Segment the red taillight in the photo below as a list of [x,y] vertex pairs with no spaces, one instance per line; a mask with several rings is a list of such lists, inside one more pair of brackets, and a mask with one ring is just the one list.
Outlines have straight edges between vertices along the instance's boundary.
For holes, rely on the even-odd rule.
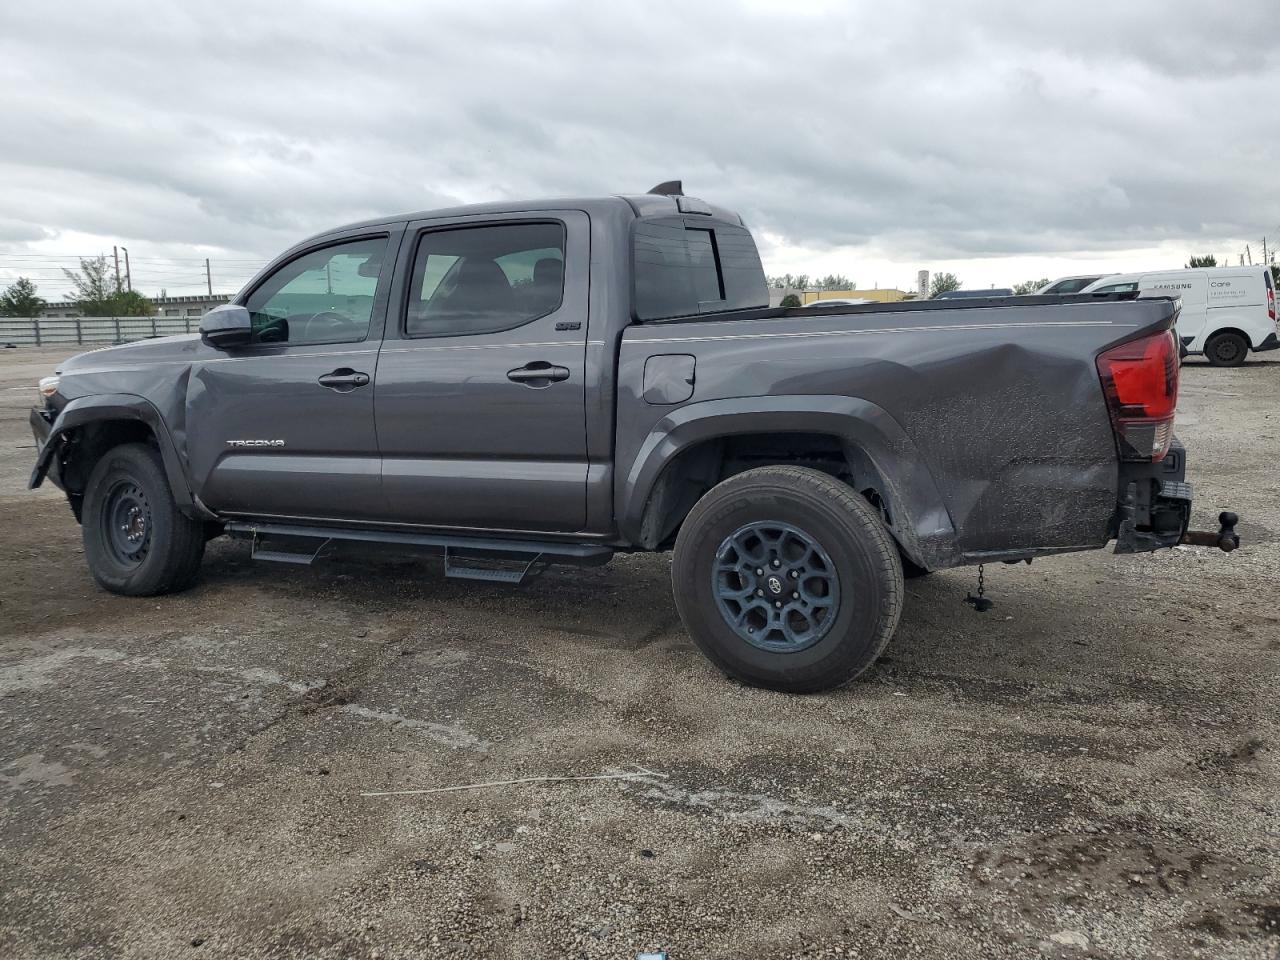
[[1177,398],[1179,367],[1177,342],[1173,331],[1164,331],[1110,348],[1099,355],[1096,361],[1114,428],[1119,442],[1122,459],[1160,461],[1167,454],[1173,435],[1173,424]]
[[1268,311],[1269,317],[1274,323],[1276,320],[1276,316],[1275,293],[1273,289],[1269,288],[1267,289],[1268,303]]

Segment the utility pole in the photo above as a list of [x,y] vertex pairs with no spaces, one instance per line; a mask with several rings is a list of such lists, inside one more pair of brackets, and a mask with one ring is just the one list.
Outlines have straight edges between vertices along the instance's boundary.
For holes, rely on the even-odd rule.
[[331,270],[331,260],[326,263],[326,279],[327,293],[332,295]]
[[1246,254],[1248,257],[1248,265],[1252,266],[1253,265],[1250,247],[1246,243]]
[[125,279],[127,288],[129,292],[132,292],[131,273],[129,257],[129,253],[127,247],[121,247],[124,253],[125,259]]
[[207,287],[207,292],[212,295],[211,271],[209,258],[206,258],[205,260]]
[[115,266],[116,292],[118,293],[122,290],[121,283],[118,247],[113,245],[113,255]]

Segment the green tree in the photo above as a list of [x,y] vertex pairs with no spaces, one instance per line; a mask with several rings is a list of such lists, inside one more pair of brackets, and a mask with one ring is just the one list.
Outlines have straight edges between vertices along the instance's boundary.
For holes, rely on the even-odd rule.
[[1013,288],[1014,295],[1021,296],[1033,294],[1042,287],[1049,283],[1049,278],[1043,278],[1038,280],[1026,281],[1022,283],[1015,284]]
[[1270,269],[1273,279],[1273,286],[1280,288],[1280,264],[1272,263],[1270,265]]
[[0,315],[14,317],[33,318],[38,317],[47,302],[37,295],[37,287],[29,278],[21,277],[0,294]]
[[790,308],[799,307],[802,305],[799,297],[795,294],[787,294],[781,299],[780,306],[784,308]]
[[961,282],[954,274],[944,272],[935,274],[932,279],[930,286],[930,298],[935,297],[941,293],[961,289]]
[[806,289],[810,286],[810,277],[806,274],[800,274],[802,275],[797,275],[792,278],[792,284],[795,288]]
[[1204,268],[1212,268],[1218,266],[1216,256],[1211,254],[1198,256],[1194,255],[1190,257],[1189,261],[1186,265],[1187,269]]
[[843,275],[835,275],[829,274],[816,282],[817,287],[822,290],[848,290],[853,289],[853,282],[847,277]]
[[81,312],[87,316],[108,316],[112,315],[108,308],[111,298],[118,290],[118,285],[108,272],[107,258],[103,255],[96,258],[80,259],[78,272],[64,268],[63,272],[73,285],[75,293],[72,298]]
[[151,316],[154,312],[154,306],[149,299],[137,291],[125,290],[113,295],[110,302],[113,316],[128,317],[140,317]]
[[81,259],[79,270],[62,269],[73,285],[75,292],[73,299],[81,313],[86,316],[149,316],[154,311],[151,302],[139,292],[123,289],[112,274],[106,257],[102,255],[95,258]]

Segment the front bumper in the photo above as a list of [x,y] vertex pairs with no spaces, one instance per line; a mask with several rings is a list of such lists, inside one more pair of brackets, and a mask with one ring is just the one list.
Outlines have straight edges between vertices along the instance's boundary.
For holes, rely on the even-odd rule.
[[46,476],[56,485],[61,488],[58,458],[53,455],[55,451],[48,445],[52,428],[51,414],[38,407],[33,407],[30,412],[29,421],[36,444],[37,450],[36,462],[29,481],[29,488],[38,488]]
[[1174,546],[1182,542],[1188,530],[1193,496],[1192,484],[1185,482],[1186,448],[1175,438],[1166,457],[1158,463],[1121,463],[1119,497],[1112,532],[1116,542],[1114,550],[1117,554],[1147,552]]

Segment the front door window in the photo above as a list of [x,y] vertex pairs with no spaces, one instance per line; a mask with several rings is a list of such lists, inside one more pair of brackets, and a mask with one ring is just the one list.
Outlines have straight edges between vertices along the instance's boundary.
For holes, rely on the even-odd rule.
[[322,344],[358,342],[367,338],[388,239],[381,237],[349,242],[310,252],[282,266],[250,295],[246,303],[252,322],[252,342],[259,344]]

